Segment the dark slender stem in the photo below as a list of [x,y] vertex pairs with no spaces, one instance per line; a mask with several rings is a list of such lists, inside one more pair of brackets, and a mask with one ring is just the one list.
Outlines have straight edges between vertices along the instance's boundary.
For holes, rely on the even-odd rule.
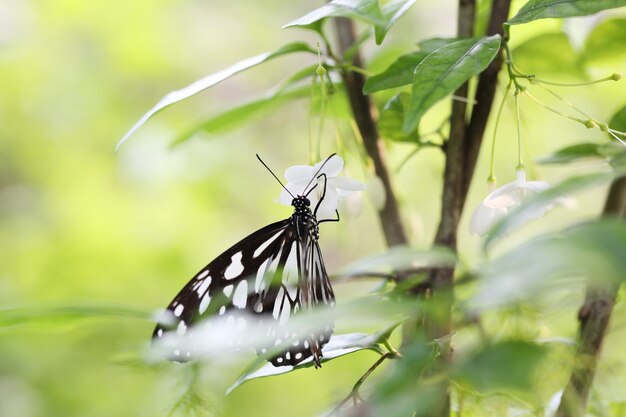
[[[462,209],[463,198],[464,168],[464,151],[467,122],[466,121],[467,103],[463,100],[453,100],[450,122],[450,133],[446,148],[446,165],[444,175],[444,187],[442,199],[441,221],[435,242],[455,249],[456,245],[456,226],[459,221]],[[459,0],[459,5],[457,23],[457,37],[469,37],[473,35],[475,8],[475,0]],[[466,100],[468,92],[468,84],[464,83],[454,94]]]
[[[476,104],[472,109],[472,113],[468,123],[466,117],[467,107],[462,103],[453,103],[451,118],[450,136],[446,148],[446,164],[444,174],[441,217],[435,240],[435,244],[449,247],[456,251],[457,239],[457,231],[483,136],[494,99],[498,73],[502,65],[502,59],[497,57],[480,76],[475,98]],[[429,303],[428,316],[418,320],[428,340],[435,340],[452,332],[451,311],[454,299],[453,294],[453,282],[454,270],[450,268],[437,268],[430,272],[428,279],[428,290]],[[493,1],[487,34],[503,33],[502,25],[507,19],[511,0]],[[459,13],[458,24],[459,36],[466,37],[473,35],[473,26],[475,1],[459,0]],[[446,379],[439,384],[433,401],[434,407],[430,412],[431,416],[444,417],[450,415],[450,402],[449,383]],[[446,370],[449,363],[451,350],[447,339],[440,347],[441,354],[438,358],[434,368],[434,372]],[[464,86],[455,94],[466,96],[468,87]]]
[[[366,79],[362,73],[343,69],[342,75],[352,111],[367,153],[373,162],[375,173],[381,180],[384,188],[386,198],[384,207],[379,211],[379,217],[387,244],[391,246],[407,244],[408,242],[401,218],[398,204],[391,183],[386,161],[384,145],[379,136],[370,100],[362,91]],[[342,55],[352,47],[356,40],[352,20],[345,18],[335,18],[340,55]],[[352,64],[356,67],[363,66],[358,48],[354,50]]]
[[[484,134],[490,114],[495,95],[499,73],[503,63],[501,55],[499,55],[479,77],[475,98],[477,104],[474,108],[466,131],[464,151],[465,157],[465,170],[466,174],[464,179],[463,194],[463,202],[468,192]],[[490,19],[487,30],[487,35],[496,34],[505,35],[503,29],[503,24],[508,18],[511,0],[499,0],[492,2],[492,7]]]
[[387,359],[394,359],[398,357],[398,353],[394,352],[386,352],[359,378],[353,387],[350,393],[339,403],[337,405],[331,413],[331,416],[338,412],[345,404],[351,400],[353,400],[355,407],[358,400],[362,400],[360,396],[359,389],[370,375]]
[[[586,406],[589,393],[594,377],[599,357],[619,288],[619,284],[602,282],[598,280],[590,280],[587,285],[584,303],[579,311],[579,330],[576,354],[573,362],[574,366],[555,416],[560,417],[581,417],[586,415]],[[622,177],[611,185],[604,208],[604,216],[626,218],[626,177]]]

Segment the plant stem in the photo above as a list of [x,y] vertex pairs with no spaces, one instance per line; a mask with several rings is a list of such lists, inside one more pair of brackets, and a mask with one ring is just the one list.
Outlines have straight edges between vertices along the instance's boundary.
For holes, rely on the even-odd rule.
[[517,143],[518,159],[517,164],[516,171],[524,170],[524,167],[522,153],[521,127],[521,123],[519,105],[519,92],[516,92],[514,97],[515,103],[516,121]]
[[[601,350],[602,344],[605,338],[609,322],[620,286],[616,283],[602,283],[595,280],[589,280],[586,290],[584,302],[579,311],[579,330],[576,353],[573,362],[574,366],[558,407],[555,417],[581,417],[586,415],[586,406],[589,393],[594,377]],[[604,216],[626,218],[626,176],[614,181],[610,188],[604,208]]]
[[495,153],[495,148],[497,135],[499,124],[506,99],[509,93],[512,83],[510,80],[503,94],[503,96],[497,112],[492,139],[492,143],[490,157],[490,167],[488,180],[491,184],[495,184],[496,180],[494,167]]
[[[472,113],[465,137],[465,174],[463,192],[463,203],[471,181],[482,140],[491,111],[492,104],[494,100],[497,83],[498,74],[502,66],[502,57],[498,56],[483,73],[480,74],[475,97],[477,104],[473,109]],[[492,1],[492,6],[489,24],[488,25],[487,34],[493,34],[497,33],[504,35],[502,25],[507,20],[510,8],[511,0]]]
[[[465,111],[460,115],[460,107],[454,107],[450,122],[458,125],[451,128],[446,150],[446,165],[444,175],[441,218],[435,239],[435,244],[446,246],[455,250],[457,242],[457,231],[466,197],[473,174],[476,162],[494,99],[499,70],[502,66],[502,59],[499,55],[479,77],[475,99],[477,103],[473,108],[469,123],[465,123]],[[450,268],[437,268],[429,274],[426,294],[429,298],[428,317],[417,322],[423,322],[423,331],[428,340],[438,339],[451,333],[451,310],[453,302],[453,282],[454,270]],[[510,0],[492,1],[490,18],[487,31],[488,35],[498,33],[503,34],[502,24],[507,20],[510,6]],[[449,381],[444,379],[437,387],[437,398],[433,398],[433,409],[429,412],[429,416],[445,417],[450,415],[450,404]],[[434,367],[434,372],[445,371],[448,367],[451,351],[448,339],[440,345],[440,354]],[[467,16],[459,16],[459,29],[465,28],[461,22],[466,20]],[[466,6],[466,1],[459,0],[460,14]],[[462,122],[463,132],[459,134],[458,124]],[[459,36],[469,36],[460,32]]]
[[[364,74],[353,70],[343,69],[342,76],[348,96],[353,115],[362,138],[364,146],[368,155],[373,162],[375,174],[381,179],[385,192],[385,205],[379,212],[379,216],[384,235],[388,246],[407,244],[408,242],[401,218],[398,204],[391,183],[386,160],[384,145],[379,136],[372,111],[372,107],[369,97],[363,94],[362,90],[365,82]],[[340,55],[342,55],[353,46],[356,40],[353,23],[350,19],[344,18],[335,18]],[[363,66],[358,48],[354,52],[352,65],[358,67]]]
[[393,352],[386,352],[360,377],[353,387],[351,391],[333,410],[329,416],[335,415],[343,406],[351,400],[353,400],[353,405],[356,406],[358,399],[361,399],[359,391],[360,388],[366,380],[385,360],[390,359],[394,359],[399,357],[397,353]]

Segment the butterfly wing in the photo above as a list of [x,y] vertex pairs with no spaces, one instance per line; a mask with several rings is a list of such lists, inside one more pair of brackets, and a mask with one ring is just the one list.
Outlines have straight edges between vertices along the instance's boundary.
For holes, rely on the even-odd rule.
[[[292,305],[292,311],[296,312],[299,309],[313,311],[320,306],[327,307],[333,307],[335,303],[334,295],[330,281],[326,271],[317,239],[306,238],[300,239],[298,247],[299,253],[299,262],[301,278],[299,282],[298,302]],[[275,366],[288,365],[294,366],[312,356],[316,367],[321,367],[320,360],[322,356],[322,348],[328,341],[333,331],[332,322],[326,321],[324,327],[310,330],[304,328],[300,329],[300,334],[291,334],[292,345],[269,361]]]
[[[227,316],[233,311],[244,311],[269,318],[275,325],[267,326],[267,335],[275,339],[277,346],[285,340],[291,341],[289,347],[269,359],[275,366],[294,365],[313,355],[317,366],[321,355],[321,348],[328,340],[332,331],[330,325],[321,335],[314,331],[309,334],[281,333],[281,327],[304,306],[310,308],[318,302],[335,302],[317,243],[307,238],[308,233],[304,234],[290,218],[269,225],[251,234],[224,252],[195,275],[167,307],[171,320],[157,324],[152,337],[158,339],[173,331],[182,336],[195,324],[212,315]],[[171,356],[173,360],[184,361],[192,357],[192,352],[174,349]],[[265,355],[272,346],[257,348],[259,355]]]

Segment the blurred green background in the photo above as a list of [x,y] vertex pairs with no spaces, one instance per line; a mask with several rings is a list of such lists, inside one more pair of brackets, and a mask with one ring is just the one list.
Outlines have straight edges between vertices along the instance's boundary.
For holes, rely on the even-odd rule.
[[[78,319],[71,314],[37,314],[40,308],[64,306],[112,307],[148,312],[164,307],[195,272],[223,250],[257,228],[290,215],[291,209],[275,204],[280,188],[253,157],[258,152],[279,175],[288,166],[308,162],[309,100],[296,101],[235,130],[212,136],[200,135],[173,150],[168,147],[176,136],[207,116],[260,95],[276,83],[316,59],[295,54],[253,69],[162,113],[147,123],[116,155],[113,146],[133,123],[167,92],[249,56],[298,40],[317,42],[317,37],[305,31],[280,29],[283,24],[322,4],[301,1],[227,2],[192,0],[79,1],[75,0],[1,0],[0,5],[0,308],[26,307],[34,315],[10,321],[5,314],[0,331],[0,416],[165,416],[180,395],[189,374],[181,365],[143,366],[140,360],[153,328],[152,322],[114,314]],[[259,415],[315,415],[341,399],[377,355],[361,352],[332,362],[317,371],[308,370],[248,383],[226,398],[209,394],[208,402],[228,416]],[[413,158],[393,177],[414,246],[427,248],[437,225],[443,159],[440,151],[427,149]],[[363,48],[374,72],[382,69],[422,38],[454,35],[456,1],[420,0],[390,33],[381,49],[368,42]],[[322,249],[331,275],[358,258],[385,249],[374,210],[366,201],[362,215],[322,227]],[[579,293],[569,292],[556,302],[537,303],[508,321],[495,313],[489,329],[510,334],[529,332],[536,337],[574,337]],[[600,132],[587,130],[525,101],[522,105],[527,158],[531,160],[571,143],[605,140]],[[551,46],[540,43],[520,51],[518,65],[527,72],[539,71],[546,78],[571,81],[626,70],[624,55],[611,56],[579,70],[563,64],[566,57],[576,63],[579,51],[566,42],[559,47],[565,58],[550,59]],[[601,120],[608,120],[624,103],[624,82],[558,91]],[[598,382],[625,399],[624,358],[618,346],[626,340],[623,306],[619,304]],[[579,196],[578,210],[551,215],[510,238],[504,248],[538,232],[598,215],[606,190],[598,189]],[[496,173],[501,184],[513,180],[516,160],[512,111],[505,110],[499,134]],[[220,393],[235,379],[243,363],[208,364],[203,371],[208,393]],[[555,183],[577,171],[606,170],[597,163],[560,167],[531,167],[531,175]],[[513,47],[541,34],[561,31],[562,22],[547,20],[512,29]],[[466,215],[462,224],[461,259],[469,265],[480,263],[479,239],[468,235]],[[482,152],[468,207],[474,207],[487,192],[487,152]],[[366,182],[371,177],[356,154],[346,154],[346,174]],[[376,283],[337,285],[338,301],[367,293]],[[395,169],[413,148],[411,144],[390,144],[390,166]],[[583,38],[589,19],[573,19],[564,25],[574,38]],[[435,126],[445,117],[449,101],[436,106],[423,122]],[[546,399],[567,374],[556,364]],[[330,133],[322,141],[322,155],[335,151],[334,139]],[[364,330],[345,322],[344,329]]]

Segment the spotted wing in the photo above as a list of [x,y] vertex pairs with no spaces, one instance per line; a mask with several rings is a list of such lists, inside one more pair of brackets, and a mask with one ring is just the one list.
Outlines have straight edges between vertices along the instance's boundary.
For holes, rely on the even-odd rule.
[[[290,341],[289,348],[269,359],[276,366],[297,364],[313,354],[317,365],[321,356],[321,347],[330,337],[330,327],[322,334],[310,334],[298,335],[281,333],[281,327],[305,305],[310,307],[320,300],[328,300],[332,293],[317,243],[306,239],[291,221],[287,219],[267,226],[250,235],[223,253],[196,274],[167,307],[173,320],[158,324],[153,333],[153,338],[159,339],[169,332],[175,332],[179,335],[183,335],[202,319],[214,315],[227,316],[233,312],[244,311],[267,318],[276,325],[267,326],[267,334],[279,345],[286,340]],[[192,357],[193,352],[176,349],[171,354],[172,359],[182,361]],[[258,354],[265,355],[272,346],[258,348]]]
[[[311,311],[321,307],[326,308],[335,306],[335,299],[331,284],[325,268],[320,248],[317,240],[309,239],[301,239],[297,248],[301,277],[297,299],[297,303],[292,304],[291,308],[296,311],[299,309]],[[295,366],[312,355],[315,367],[320,367],[320,360],[322,356],[321,348],[328,342],[333,331],[332,322],[328,321],[320,328],[309,331],[305,328],[300,329],[300,334],[292,334],[290,339],[294,342],[285,350],[270,360],[274,366],[289,365]]]

